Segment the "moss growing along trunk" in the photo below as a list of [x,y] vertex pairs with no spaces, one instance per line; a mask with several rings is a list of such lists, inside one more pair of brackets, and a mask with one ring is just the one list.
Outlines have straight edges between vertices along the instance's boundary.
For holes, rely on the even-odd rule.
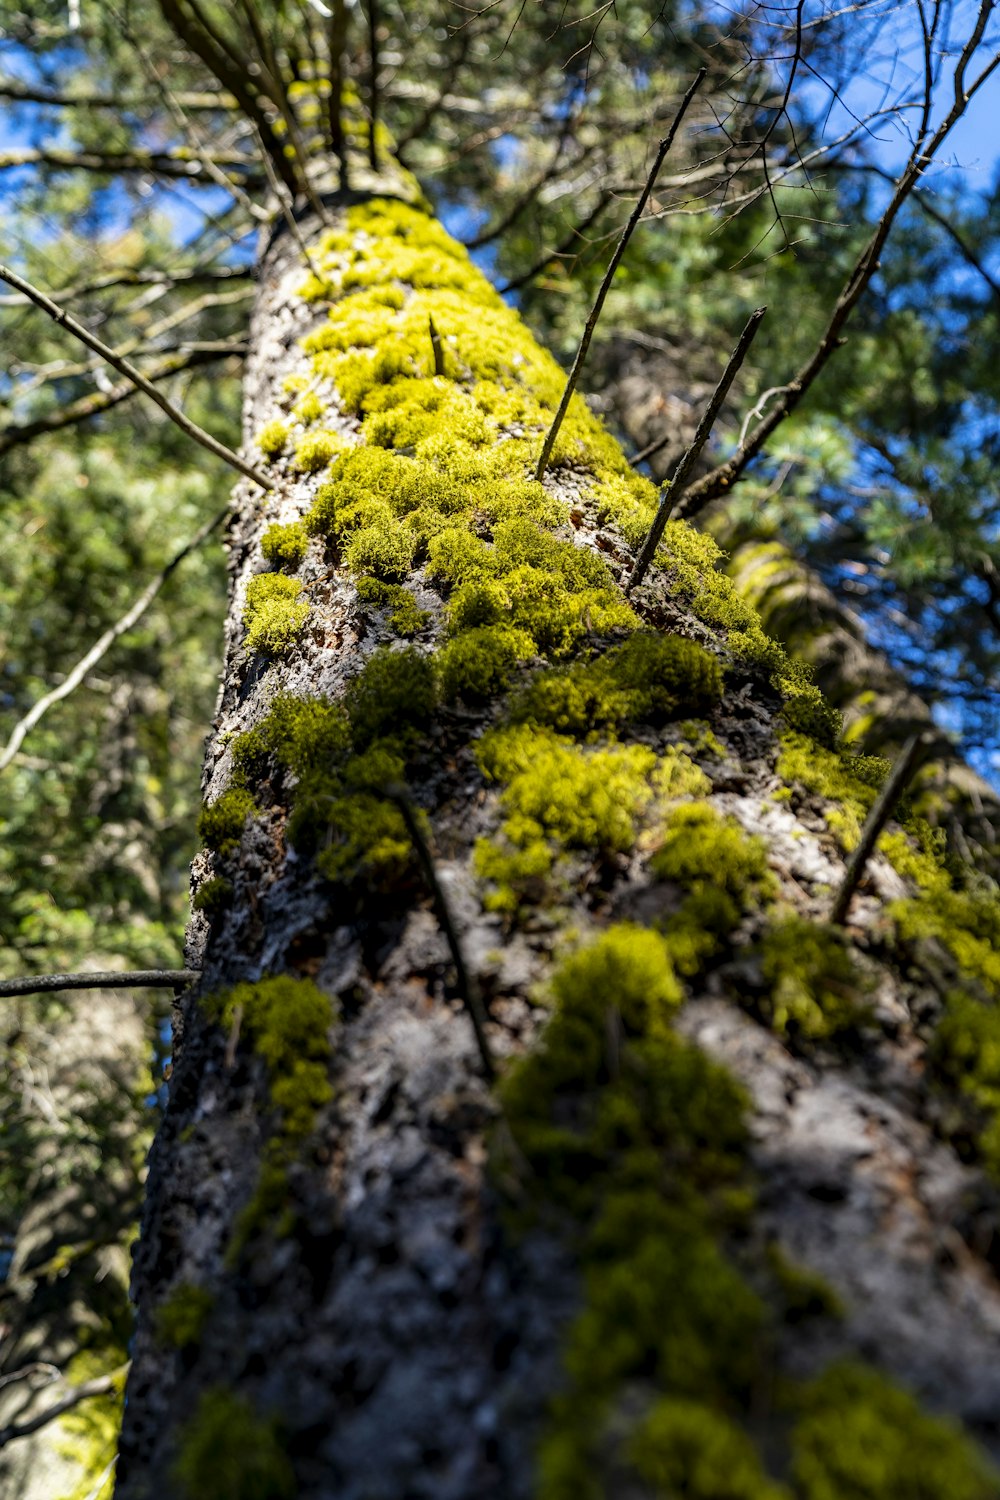
[[[1000,1298],[967,1244],[943,1267],[937,1249],[988,1221],[990,1192],[935,1131],[974,1158],[1000,1100],[992,1071],[995,909],[940,867],[929,831],[913,820],[886,840],[844,933],[823,923],[848,848],[887,768],[840,752],[837,717],[735,594],[709,538],[673,523],[646,586],[627,603],[620,586],[656,498],[579,400],[572,405],[543,485],[531,476],[564,376],[406,185],[394,184],[311,229],[312,271],[285,235],[264,253],[247,383],[246,432],[277,479],[267,502],[245,494],[232,539],[232,597],[222,695],[209,751],[189,955],[204,979],[182,1008],[167,1120],[156,1144],[134,1286],[140,1314],[117,1486],[124,1498],[302,1497],[703,1495],[706,1500],[999,1494],[995,1475],[968,1437],[921,1407],[951,1410],[987,1433],[982,1381],[992,1380]],[[412,797],[488,1023],[501,1081],[490,1089],[398,789]],[[974,1062],[947,1094],[963,1045]],[[943,1017],[948,1045],[926,1045]]]

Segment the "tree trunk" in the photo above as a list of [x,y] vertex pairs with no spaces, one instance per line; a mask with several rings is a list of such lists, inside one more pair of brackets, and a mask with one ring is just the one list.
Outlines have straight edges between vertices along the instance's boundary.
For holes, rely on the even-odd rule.
[[[399,181],[336,203],[331,233],[304,222],[316,276],[287,232],[263,250],[246,387],[246,437],[270,457],[276,485],[266,500],[244,488],[231,535],[232,592],[222,693],[209,751],[188,960],[203,978],[180,1008],[168,1112],[155,1144],[133,1286],[139,1316],[115,1492],[125,1499],[299,1496],[301,1500],[686,1494],[779,1497],[785,1473],[808,1500],[838,1478],[816,1411],[830,1409],[863,1448],[862,1412],[876,1412],[878,1461],[898,1476],[914,1465],[955,1476],[962,1496],[999,1493],[976,1451],[869,1370],[822,1373],[839,1355],[865,1356],[988,1437],[996,1414],[1000,1297],[982,1253],[992,1191],[934,1132],[975,1136],[943,1113],[925,1078],[926,1036],[961,979],[945,933],[932,928],[922,947],[885,908],[935,865],[905,834],[873,859],[845,936],[823,923],[855,824],[875,795],[830,749],[830,721],[716,571],[710,543],[672,525],[655,575],[628,606],[620,589],[650,513],[651,491],[576,402],[541,487],[528,477],[561,390],[561,374]],[[480,1001],[488,1008],[485,1054],[472,1021]],[[815,789],[823,766],[836,807]],[[776,736],[800,731],[781,761]],[[968,985],[994,982],[982,962]]]

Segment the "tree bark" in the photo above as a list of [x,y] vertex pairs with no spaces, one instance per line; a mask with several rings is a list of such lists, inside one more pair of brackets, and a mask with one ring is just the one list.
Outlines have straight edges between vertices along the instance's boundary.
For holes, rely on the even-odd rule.
[[[539,445],[561,381],[529,340],[487,372],[506,312],[417,210],[400,236],[349,215],[372,193],[414,195],[396,180],[334,204],[336,247],[325,251],[328,299],[302,299],[306,269],[292,236],[278,232],[262,253],[244,396],[247,447],[265,428],[278,482],[268,501],[242,490],[229,542],[232,585],[223,680],[203,781],[210,810],[241,773],[253,807],[230,847],[197,857],[193,886],[229,882],[212,916],[194,915],[186,958],[203,976],[178,1013],[169,1106],[154,1148],[132,1289],[139,1313],[116,1485],[121,1498],[297,1495],[301,1500],[661,1494],[655,1463],[628,1444],[662,1399],[748,1432],[767,1451],[782,1441],[776,1377],[802,1382],[842,1355],[865,1356],[989,1440],[996,1411],[1000,1296],[981,1246],[992,1231],[992,1189],[942,1141],[925,1075],[927,1031],[955,965],[938,941],[924,969],[884,914],[913,887],[877,854],[843,942],[822,924],[844,863],[822,796],[778,773],[779,691],[769,682],[766,654],[739,654],[739,616],[722,625],[718,572],[687,528],[674,528],[630,620],[608,602],[629,569],[646,501],[580,407],[541,492],[494,467],[488,486],[477,468],[509,444]],[[366,781],[333,788],[342,824],[301,821],[305,761],[291,775],[243,737],[273,721],[276,694],[346,703],[359,759],[359,681],[381,669],[383,648],[439,663],[442,702],[406,747],[407,773],[469,969],[489,1008],[489,1041],[504,1082],[491,1091],[419,863],[336,865],[354,808],[388,817]],[[437,454],[459,530],[490,549],[476,592],[441,585],[440,513],[397,575],[425,617],[405,649],[384,594],[359,588],[358,575],[383,567],[379,526],[316,535],[298,566],[309,617],[250,650],[263,533],[314,514],[331,473],[295,440],[286,379],[319,396],[336,487],[338,440],[412,459],[428,487]],[[618,727],[559,737],[537,709],[535,748],[517,769],[489,771],[487,731],[508,732],[512,700],[546,678],[547,660],[617,664],[636,625],[640,642],[690,641],[670,697],[663,675],[626,709],[613,706],[614,672],[581,678]],[[409,379],[417,407],[444,409],[444,433],[380,428],[371,387],[360,417],[345,391],[352,369],[311,364],[301,339],[350,327],[354,297],[384,291],[381,390]],[[327,997],[330,1022],[306,1039],[313,1114],[288,1148],[297,1084],[284,1091],[253,1006],[279,976]],[[771,930],[819,933],[831,974],[799,983],[805,1023],[782,1021],[789,980],[767,957]],[[753,1372],[696,1381],[689,1365],[722,1360],[710,1324],[725,1315],[739,1265],[750,1315]],[[601,1247],[615,1230],[625,1307],[651,1267],[677,1263],[651,1314],[609,1315]],[[539,838],[518,845],[509,798],[550,756],[559,827],[538,811]],[[506,674],[474,682],[451,648],[477,630],[514,631]],[[651,1058],[694,1075],[706,1055],[725,1065],[677,1088],[677,1130],[643,1135],[659,1086]],[[839,1295],[843,1315],[795,1313],[774,1246]],[[426,493],[409,510],[391,493],[384,536],[418,533]],[[440,295],[424,349],[402,320],[427,288]],[[700,828],[720,834],[717,870],[689,871]],[[609,1208],[626,1200],[642,1220],[643,1263]],[[465,425],[471,400],[501,413],[490,444]],[[743,881],[717,932],[704,903]],[[737,1143],[738,1082],[750,1095],[748,1142]],[[513,900],[480,846],[482,838],[506,859]],[[696,1330],[679,1365],[669,1338],[680,1324]],[[558,1020],[575,1015],[575,1039],[557,1059]],[[699,1279],[721,1254],[728,1269],[706,1294]],[[753,1181],[757,1207],[737,1213],[735,1188]],[[668,1027],[680,990],[674,968],[689,976],[687,1004]],[[780,922],[757,898],[765,889],[785,902]],[[507,487],[524,509],[505,522]]]

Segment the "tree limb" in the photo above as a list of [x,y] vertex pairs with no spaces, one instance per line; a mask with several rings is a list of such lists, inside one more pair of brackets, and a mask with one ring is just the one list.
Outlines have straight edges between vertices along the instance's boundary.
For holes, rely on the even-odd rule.
[[80,973],[39,975],[11,980],[0,980],[0,997],[5,998],[58,991],[112,988],[159,988],[178,989],[194,982],[200,977],[200,970],[174,970],[98,971]]
[[0,755],[0,773],[10,764],[27,735],[40,721],[52,706],[69,696],[116,641],[136,624],[156,597],[163,585],[180,564],[221,525],[230,512],[228,506],[203,525],[147,585],[123,616],[106,630],[71,670],[60,684],[38,700],[16,725]]
[[[78,169],[114,175],[130,172],[143,172],[190,181],[216,182],[204,165],[182,149],[160,152],[135,148],[125,151],[72,150],[52,147],[14,149],[0,153],[0,170],[32,166],[48,166],[59,169]],[[242,170],[254,177],[253,162],[242,153],[225,151],[213,153],[213,161],[220,170],[227,167]]]
[[126,1364],[107,1374],[96,1377],[73,1388],[65,1396],[43,1411],[18,1423],[12,1423],[0,1430],[0,1449],[16,1439],[29,1435],[71,1410],[84,1401],[93,1397],[109,1393],[119,1385],[130,1366]]
[[0,264],[0,278],[25,295],[36,305],[150,397],[161,410],[189,437],[266,490],[273,488],[273,481],[261,471],[228,448],[195,423],[178,407],[160,392],[134,365],[120,356],[45,294],[4,265]]
[[[106,391],[97,391],[31,421],[18,424],[9,424],[0,429],[0,456],[14,448],[25,444],[44,434],[62,430],[112,409],[138,394],[140,389],[128,378]],[[176,374],[215,362],[221,358],[244,358],[248,350],[245,345],[224,343],[216,346],[209,345],[170,354],[147,372],[147,379],[154,381],[164,380]]]
[[658,150],[644,187],[614,251],[587,320],[582,337],[557,410],[544,441],[534,477],[540,481],[545,473],[554,444],[575,389],[610,286],[632,234],[644,210],[660,167],[671,146],[690,103],[707,74],[707,68],[702,68],[689,87],[676,113],[666,136],[660,141]]
[[841,342],[841,334],[857,303],[878,268],[880,256],[898,213],[973,97],[1000,64],[1000,51],[996,52],[969,88],[965,88],[966,69],[980,42],[996,0],[981,0],[977,21],[956,66],[954,78],[954,103],[924,148],[918,139],[897,182],[889,203],[842,288],[826,328],[815,349],[790,382],[781,388],[781,398],[755,427],[733,457],[690,487],[675,511],[677,518],[689,518],[697,514],[712,500],[726,493],[763,448],[776,429],[792,414]]

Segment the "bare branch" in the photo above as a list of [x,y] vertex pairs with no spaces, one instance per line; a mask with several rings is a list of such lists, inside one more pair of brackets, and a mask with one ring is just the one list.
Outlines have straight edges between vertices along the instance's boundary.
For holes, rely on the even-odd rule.
[[0,757],[0,773],[10,764],[27,735],[40,721],[51,707],[71,694],[115,642],[138,622],[176,568],[220,526],[229,514],[228,506],[205,523],[150,582],[122,617],[104,632],[58,686],[40,698],[14,728]]
[[[105,108],[123,111],[135,111],[148,109],[148,100],[131,97],[106,94],[65,94],[28,83],[12,77],[4,76],[0,78],[0,98],[16,103],[21,102],[80,109]],[[177,102],[187,111],[231,111],[237,108],[236,100],[231,95],[186,91],[174,95]]]
[[693,468],[710,436],[737,372],[741,367],[766,311],[766,307],[759,307],[753,312],[742,333],[689,446],[681,458],[670,482],[661,493],[658,510],[625,589],[626,595],[642,581],[659,545],[666,524],[677,501],[683,494]]
[[96,1377],[73,1388],[62,1398],[51,1406],[19,1423],[12,1423],[0,1430],[0,1449],[16,1439],[29,1435],[71,1410],[84,1401],[93,1397],[109,1393],[119,1385],[130,1366],[126,1364],[107,1374]]
[[200,976],[200,970],[95,971],[82,973],[37,975],[13,980],[0,980],[0,997],[6,998],[59,991],[114,988],[149,988],[180,989],[196,981]]
[[[52,411],[44,416],[19,424],[9,424],[0,429],[0,456],[17,446],[21,446],[43,434],[62,430],[110,410],[137,395],[140,389],[130,380],[124,380],[106,391],[98,391]],[[215,345],[207,344],[168,355],[145,373],[149,381],[160,381],[180,373],[230,357],[243,358],[247,352],[247,345],[223,343]]]
[[897,215],[973,97],[1000,64],[1000,50],[994,54],[967,90],[964,83],[967,66],[980,42],[996,0],[982,0],[974,29],[964,48],[955,72],[955,101],[925,147],[917,141],[896,184],[890,200],[873,233],[858,258],[838,298],[826,328],[812,354],[782,389],[781,397],[750,434],[735,455],[692,486],[676,509],[676,516],[688,518],[697,514],[712,500],[728,492],[777,429],[796,408],[841,342],[841,334],[857,303],[878,268],[880,256]]
[[[195,268],[170,272],[150,268],[136,269],[126,268],[95,280],[79,282],[58,289],[59,298],[65,302],[121,286],[160,286],[166,289],[185,284],[253,278],[253,269],[248,266],[221,266],[216,268]],[[29,305],[30,299],[20,293],[0,295],[0,307]]]
[[666,137],[660,141],[658,150],[644,188],[623,231],[606,271],[587,322],[555,416],[543,443],[535,474],[537,481],[544,476],[555,441],[578,382],[583,365],[609,289],[634,229],[641,218],[661,165],[671,146],[690,103],[707,74],[707,69],[702,68],[689,87],[674,118]]
[[148,395],[162,411],[196,442],[266,490],[273,488],[272,480],[197,425],[178,407],[166,397],[129,361],[117,355],[111,348],[43,293],[7,267],[0,263],[0,278],[26,296],[57,323],[62,326]]
[[842,925],[846,919],[852,898],[859,885],[878,838],[914,771],[920,751],[928,747],[931,738],[924,731],[910,736],[896,760],[863,825],[858,843],[850,856],[844,878],[830,910],[829,921],[833,924]]
[[385,795],[398,807],[416,851],[426,881],[431,894],[439,924],[446,939],[456,973],[458,989],[471,1021],[485,1077],[491,1083],[496,1075],[496,1068],[486,1030],[487,1017],[478,986],[466,966],[459,938],[427,839],[407,788],[399,783],[385,788]]
[[[131,172],[142,172],[182,180],[214,182],[204,165],[182,149],[159,152],[136,148],[126,151],[71,150],[53,147],[19,148],[0,153],[0,170],[32,166],[50,166],[57,169],[84,170],[112,175]],[[213,162],[219,168],[240,169],[253,178],[253,164],[243,153],[222,151],[213,153]]]

